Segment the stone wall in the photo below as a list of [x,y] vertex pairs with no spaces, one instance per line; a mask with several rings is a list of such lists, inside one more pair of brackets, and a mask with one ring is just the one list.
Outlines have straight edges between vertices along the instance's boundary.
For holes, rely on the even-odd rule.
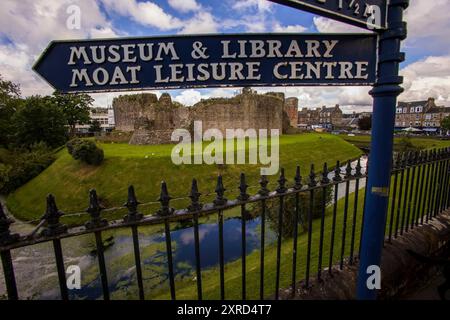
[[298,98],[290,97],[292,98],[287,98],[285,102],[285,111],[289,119],[291,127],[297,128],[298,126],[299,121],[298,114],[298,102],[299,104]]
[[[226,129],[269,129],[278,129],[280,133],[285,131],[286,127],[290,124],[285,108],[284,93],[276,93],[258,94],[247,87],[242,93],[231,98],[215,98],[203,100],[191,107],[186,107],[172,100],[169,94],[163,93],[159,99],[153,94],[142,94],[121,96],[113,100],[116,125],[116,130],[134,133],[130,141],[131,144],[152,144],[171,143],[171,134],[176,128],[192,129],[194,121],[201,121],[203,132],[211,128],[219,129],[224,135]],[[292,100],[289,107],[292,108]]]

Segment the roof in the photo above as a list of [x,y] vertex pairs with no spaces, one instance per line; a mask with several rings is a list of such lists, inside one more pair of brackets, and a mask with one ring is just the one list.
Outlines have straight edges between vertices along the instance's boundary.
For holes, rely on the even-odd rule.
[[450,113],[450,108],[448,107],[438,106],[434,106],[436,107],[433,107],[426,111],[426,113]]
[[428,101],[424,100],[426,101],[422,101],[404,102],[398,102],[398,107],[415,107],[422,106],[422,107],[428,104]]
[[313,113],[318,113],[318,110],[314,109],[307,109],[303,110],[303,109],[299,111],[299,115],[300,113],[304,114]]

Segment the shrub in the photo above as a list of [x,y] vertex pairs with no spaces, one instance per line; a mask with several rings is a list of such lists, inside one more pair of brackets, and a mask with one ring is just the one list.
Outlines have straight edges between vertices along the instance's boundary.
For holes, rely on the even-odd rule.
[[80,144],[84,141],[83,140],[76,138],[74,139],[73,139],[68,142],[67,142],[66,146],[69,154],[73,156],[73,152],[76,145]]
[[100,165],[104,158],[104,153],[102,149],[97,147],[94,141],[86,140],[75,139],[71,141],[73,143],[68,143],[67,147],[69,152],[72,156],[75,159],[91,165]]
[[55,159],[54,153],[43,143],[38,143],[31,146],[30,149],[18,149],[11,151],[5,152],[0,160],[3,162],[0,166],[0,193],[4,193],[7,194],[15,190],[38,175],[50,165]]

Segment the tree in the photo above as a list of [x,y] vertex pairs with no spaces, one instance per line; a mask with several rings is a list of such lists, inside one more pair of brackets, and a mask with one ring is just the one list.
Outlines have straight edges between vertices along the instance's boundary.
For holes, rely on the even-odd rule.
[[366,131],[371,130],[372,126],[372,117],[368,116],[370,117],[363,117],[359,119],[358,124],[359,129],[362,130]]
[[12,117],[16,111],[19,104],[21,100],[20,97],[21,94],[19,85],[15,84],[10,81],[3,80],[0,74],[0,145],[8,146],[12,142],[11,138],[13,135],[13,128],[11,120]]
[[63,145],[67,140],[66,118],[64,114],[51,97],[32,96],[24,100],[12,118],[15,134],[15,143],[18,145],[28,147],[36,143],[45,142],[50,147],[57,147]]
[[93,99],[89,95],[85,94],[62,94],[58,92],[54,92],[53,97],[56,104],[62,111],[65,117],[70,129],[70,135],[72,138],[75,134],[75,126],[78,124],[89,124],[90,120],[90,106],[92,105]]
[[444,118],[441,123],[441,128],[448,131],[450,130],[450,116],[448,116]]
[[89,132],[92,133],[101,132],[101,125],[99,121],[97,120],[93,120],[93,122],[92,120],[89,128]]

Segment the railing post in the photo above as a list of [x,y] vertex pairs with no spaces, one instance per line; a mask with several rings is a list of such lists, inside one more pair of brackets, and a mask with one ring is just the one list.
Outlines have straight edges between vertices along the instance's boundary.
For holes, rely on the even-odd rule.
[[[131,225],[133,244],[135,260],[137,282],[138,286],[139,298],[140,300],[144,300],[145,298],[143,282],[141,261],[140,252],[139,238],[138,233],[138,228],[136,224]],[[127,201],[124,205],[128,210],[128,214],[124,216],[123,221],[126,223],[131,223],[139,221],[143,218],[143,214],[138,211],[138,207],[140,203],[137,199],[134,188],[131,184],[128,189],[128,196]]]
[[367,274],[368,266],[380,266],[381,256],[384,240],[384,232],[388,205],[393,149],[393,135],[395,119],[395,111],[397,97],[403,90],[400,86],[402,79],[398,74],[400,62],[404,61],[404,55],[400,51],[400,44],[406,37],[406,25],[403,21],[403,12],[408,6],[409,0],[391,0],[388,9],[388,29],[380,34],[379,45],[379,54],[378,79],[371,93],[374,99],[370,171],[363,228],[363,234],[357,290],[357,298],[363,300],[375,300],[377,295],[376,290],[368,288],[367,281],[372,274]]
[[[63,233],[67,233],[67,227],[60,222],[60,217],[64,214],[58,210],[56,203],[55,198],[51,193],[47,197],[47,204],[46,211],[42,219],[45,220],[47,225],[44,229],[41,234],[44,236],[49,237],[56,236]],[[64,262],[61,243],[61,239],[54,239],[53,244],[58,276],[59,283],[61,296],[62,300],[68,300],[69,298],[67,286],[66,282],[66,278]]]
[[[6,287],[9,300],[18,300],[18,295],[15,277],[11,254],[12,253],[8,250],[4,251],[1,251],[1,258]],[[3,210],[2,204],[0,202],[0,245],[7,244],[17,241],[19,238],[19,234],[14,234],[10,232],[9,227],[14,221],[14,220],[6,216],[6,214]]]

